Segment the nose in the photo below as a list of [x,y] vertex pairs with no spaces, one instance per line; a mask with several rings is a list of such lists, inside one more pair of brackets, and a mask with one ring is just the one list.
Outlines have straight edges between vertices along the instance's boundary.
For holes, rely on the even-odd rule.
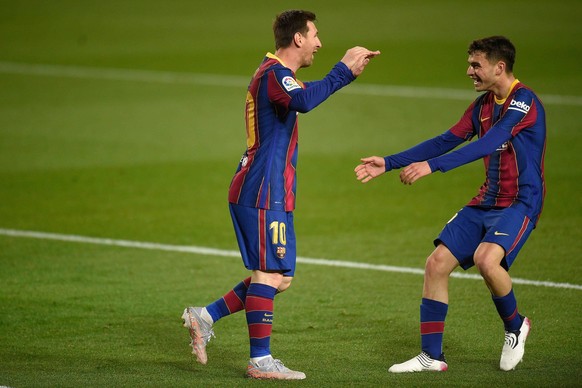
[[468,76],[470,76],[474,74],[474,70],[473,66],[469,65],[467,69],[466,74]]

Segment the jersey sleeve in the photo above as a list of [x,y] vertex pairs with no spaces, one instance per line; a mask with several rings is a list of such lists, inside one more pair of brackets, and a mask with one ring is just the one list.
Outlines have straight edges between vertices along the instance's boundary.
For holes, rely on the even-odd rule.
[[532,108],[535,104],[535,97],[532,91],[523,87],[517,91],[512,99],[504,116],[508,120],[502,120],[503,129],[508,132],[514,137],[525,128],[527,128],[534,124],[537,120],[537,110]]
[[456,135],[450,129],[444,133],[438,136],[423,142],[405,151],[392,155],[384,157],[386,169],[388,171],[407,166],[412,163],[426,160],[443,154],[453,149],[465,141],[464,139]]
[[386,171],[407,166],[412,163],[423,161],[440,156],[450,151],[474,136],[476,132],[472,122],[472,117],[477,100],[475,100],[466,110],[460,120],[447,131],[445,133],[421,143],[403,152],[385,157],[385,161]]
[[338,90],[352,82],[355,78],[347,66],[343,63],[339,61],[332,69],[322,80],[302,84],[295,78],[290,70],[285,68],[275,70],[269,73],[269,99],[274,103],[287,109],[304,113],[308,112],[316,107]]
[[437,170],[445,172],[478,159],[482,158],[492,153],[504,143],[514,137],[524,128],[532,124],[536,119],[533,114],[528,117],[529,111],[533,103],[533,94],[526,89],[520,89],[514,96],[510,103],[508,108],[500,119],[484,136],[460,149],[427,161],[433,172]]
[[477,129],[474,127],[472,119],[474,112],[478,99],[473,101],[465,111],[463,115],[457,123],[450,128],[450,131],[457,136],[465,140],[469,140],[476,135]]
[[287,112],[289,109],[289,105],[294,92],[302,88],[301,84],[296,79],[292,71],[287,68],[282,67],[280,68],[271,70],[267,74],[267,93],[269,101],[275,105],[277,111]]

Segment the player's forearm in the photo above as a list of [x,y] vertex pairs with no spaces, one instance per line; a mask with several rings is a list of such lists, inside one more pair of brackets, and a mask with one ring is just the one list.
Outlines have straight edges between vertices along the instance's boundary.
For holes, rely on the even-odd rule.
[[511,134],[499,128],[494,127],[484,136],[478,140],[467,145],[456,151],[431,159],[427,161],[433,172],[438,171],[445,172],[460,166],[484,157],[496,151],[502,144],[511,139]]
[[448,131],[436,137],[423,142],[403,152],[385,157],[386,171],[404,167],[410,165],[411,163],[423,161],[439,156],[453,149],[465,141],[455,135],[450,131]]
[[355,78],[347,66],[341,62],[338,62],[326,76],[322,80],[305,83],[306,88],[301,90],[294,94],[289,104],[289,108],[298,112],[305,113],[315,108],[335,92],[345,86],[352,82]]

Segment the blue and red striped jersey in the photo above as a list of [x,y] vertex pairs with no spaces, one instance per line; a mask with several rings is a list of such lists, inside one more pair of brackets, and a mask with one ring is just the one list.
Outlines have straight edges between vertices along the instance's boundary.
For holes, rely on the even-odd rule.
[[346,65],[340,62],[321,80],[303,83],[296,79],[294,72],[290,69],[275,55],[268,53],[255,73],[248,87],[246,98],[245,113],[247,148],[240,161],[230,186],[228,197],[229,202],[245,206],[284,211],[291,211],[295,209],[296,186],[296,172],[298,149],[298,131],[297,118],[298,114],[310,111],[342,87],[356,79]]
[[486,178],[478,193],[468,204],[469,206],[502,207],[514,206],[521,209],[535,224],[541,213],[546,190],[544,174],[544,160],[546,144],[546,120],[544,106],[532,90],[516,80],[507,98],[503,101],[496,101],[494,94],[490,92],[484,93],[471,104],[462,117],[449,131],[458,137],[467,140],[476,135],[479,140],[457,151],[429,160],[432,169],[444,172],[475,159],[475,156],[483,157],[486,174]]
[[[483,93],[469,106],[462,117],[452,128],[438,136],[423,142],[405,151],[384,157],[386,171],[407,166],[413,162],[427,161],[432,171],[445,172],[483,157],[486,173],[486,179],[478,193],[468,204],[469,206],[500,207],[516,206],[536,224],[541,213],[546,190],[544,174],[544,161],[546,142],[546,120],[544,107],[533,91],[515,79],[507,99],[498,102],[492,92]],[[476,136],[480,138],[453,152],[448,152]]]

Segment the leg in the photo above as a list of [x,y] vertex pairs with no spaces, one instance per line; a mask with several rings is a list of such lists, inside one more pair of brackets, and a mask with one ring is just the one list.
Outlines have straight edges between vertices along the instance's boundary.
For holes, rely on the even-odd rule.
[[445,245],[439,244],[426,260],[422,303],[420,307],[420,325],[422,352],[419,356],[400,364],[396,364],[389,368],[389,372],[396,373],[426,371],[444,371],[448,369],[442,353],[442,342],[445,320],[448,308],[448,281],[450,273],[460,264]]
[[247,299],[245,308],[250,341],[250,358],[256,361],[261,358],[271,356],[270,345],[270,339],[272,331],[273,313],[273,300],[283,277],[282,273],[272,272],[267,272],[255,270],[251,278],[251,283],[247,295]]
[[459,264],[457,260],[445,245],[440,244],[427,259],[425,270],[425,277],[423,291],[423,297],[420,309],[420,329],[422,350],[435,360],[440,360],[444,361],[444,356],[442,353],[442,345],[445,321],[448,310],[448,282],[450,274]]
[[507,271],[500,265],[505,256],[505,251],[503,247],[494,243],[484,242],[480,244],[475,252],[474,257],[475,266],[483,278],[492,295],[500,297],[508,294],[512,288],[512,281]]
[[271,356],[270,339],[272,331],[273,313],[273,302],[276,294],[285,290],[290,286],[296,263],[296,242],[292,212],[279,211],[241,206],[230,203],[229,207],[242,259],[246,268],[252,271],[250,282],[246,295],[244,306],[246,313],[250,346],[250,359],[247,371],[247,376],[259,379],[301,379],[306,377],[303,373],[289,370],[282,363]]
[[513,292],[511,279],[506,269],[502,267],[501,262],[505,256],[505,250],[499,245],[494,243],[484,242],[477,249],[474,256],[475,264],[491,293],[493,301],[502,320],[503,320],[506,331],[518,331],[523,322],[522,318],[518,312],[516,299]]
[[197,362],[205,365],[207,362],[206,346],[214,334],[211,326],[220,319],[228,315],[233,314],[244,309],[247,291],[252,278],[248,277],[242,281],[222,297],[205,307],[189,307],[184,310],[182,317],[185,327],[189,329],[191,339],[192,353],[196,355]]
[[448,282],[450,274],[459,264],[457,260],[446,246],[440,243],[427,259],[425,266],[425,270],[423,290],[423,298],[425,298],[438,301],[442,303],[448,304]]
[[251,281],[251,277],[248,277],[235,286],[235,287],[223,296],[214,302],[206,306],[206,309],[212,321],[211,323],[215,323],[220,319],[224,317],[238,312],[244,310],[247,292]]
[[500,369],[506,371],[514,369],[523,358],[525,342],[529,333],[531,324],[528,318],[522,316],[518,313],[517,302],[513,292],[511,279],[507,271],[501,266],[501,262],[505,256],[505,250],[500,245],[493,243],[485,242],[480,244],[474,256],[475,264],[483,278],[491,293],[493,301],[500,316],[504,323],[505,329],[505,339],[500,362]]
[[270,340],[274,315],[273,310],[273,300],[276,294],[283,291],[289,287],[292,277],[286,277],[281,273],[255,270],[253,274],[247,295],[246,312],[249,333],[250,347],[250,359],[247,371],[247,376],[256,379],[282,379],[286,380],[305,379],[305,373],[293,371],[285,367],[282,362],[271,357]]
[[289,287],[292,277],[284,277],[282,273],[278,272],[254,270],[251,277],[251,281],[247,295],[247,302],[245,307],[250,340],[250,359],[256,362],[267,356],[271,356],[270,345],[270,338],[272,331],[272,324],[274,316],[273,309],[273,301],[275,296],[281,289],[285,290]]

